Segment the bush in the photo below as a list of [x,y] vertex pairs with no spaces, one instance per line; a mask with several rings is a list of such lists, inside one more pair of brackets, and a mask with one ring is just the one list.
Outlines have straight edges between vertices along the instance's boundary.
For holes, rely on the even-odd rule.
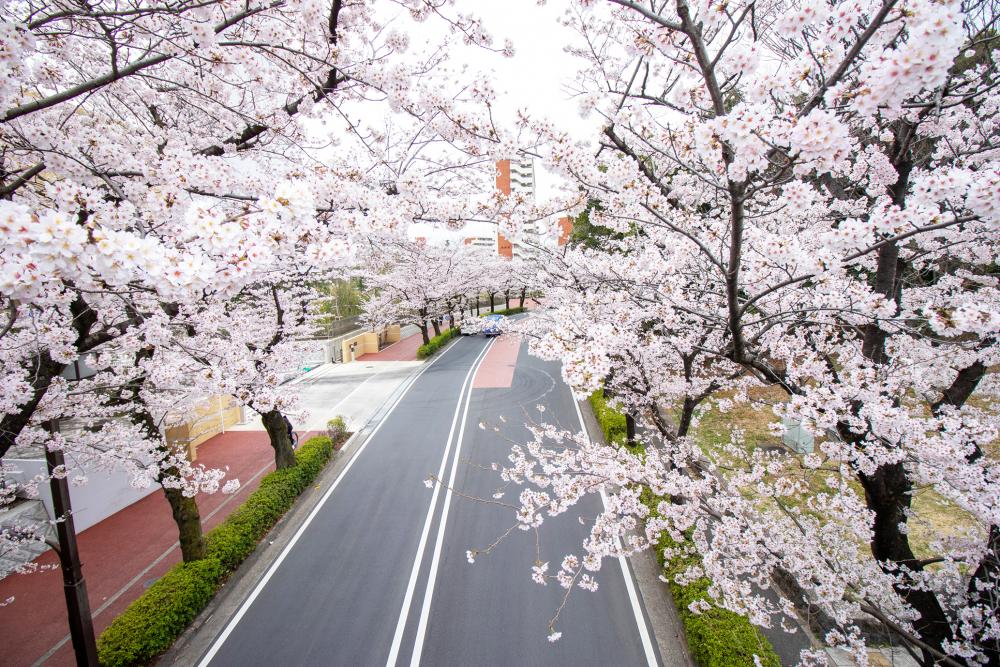
[[606,442],[610,444],[627,444],[627,427],[625,415],[612,408],[609,404],[602,389],[595,392],[588,398],[596,418],[600,425]]
[[[741,667],[754,664],[755,655],[765,667],[781,667],[780,660],[769,641],[746,617],[713,605],[710,609],[696,614],[690,611],[689,605],[700,600],[712,601],[708,594],[710,579],[703,577],[683,585],[677,583],[674,578],[700,562],[700,557],[689,548],[667,561],[664,556],[664,550],[690,547],[694,544],[689,540],[678,544],[665,531],[660,534],[655,546],[657,558],[662,567],[684,627],[692,657],[699,667]],[[651,515],[655,515],[657,504],[663,499],[644,489],[643,501],[651,510]]]
[[347,431],[347,426],[343,417],[339,415],[328,421],[326,427],[327,431],[327,435],[335,444],[345,436]]
[[228,572],[233,570],[254,551],[258,542],[293,504],[298,495],[307,488],[332,455],[333,447],[331,439],[327,437],[315,437],[303,444],[296,453],[297,463],[295,467],[274,471],[263,478],[258,489],[221,524],[206,535],[208,556],[219,560]]
[[426,359],[434,354],[450,340],[459,334],[459,328],[451,328],[438,335],[430,339],[428,343],[420,346],[417,351],[417,359]]
[[212,598],[222,578],[241,564],[255,549],[259,541],[287,511],[299,496],[315,479],[333,454],[333,443],[329,437],[314,437],[302,445],[295,454],[297,462],[296,467],[274,471],[263,478],[258,489],[221,524],[206,535],[207,558],[195,562],[178,564],[131,604],[101,635],[98,641],[99,659],[102,665],[130,665],[146,663],[169,647]]
[[203,560],[176,565],[147,590],[101,634],[97,644],[100,664],[115,667],[146,663],[167,649],[214,596],[223,573],[223,567],[217,559],[207,558]]

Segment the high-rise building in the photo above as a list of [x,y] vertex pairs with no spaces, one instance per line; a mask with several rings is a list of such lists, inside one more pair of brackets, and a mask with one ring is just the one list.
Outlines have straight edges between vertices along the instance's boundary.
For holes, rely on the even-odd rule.
[[[519,195],[531,204],[535,202],[536,186],[534,163],[533,160],[497,160],[496,188],[508,196]],[[502,233],[498,234],[497,245],[499,255],[509,258],[520,257],[532,252],[532,246],[537,247],[543,244],[542,226],[538,223],[531,223],[522,227],[519,239],[507,239]]]

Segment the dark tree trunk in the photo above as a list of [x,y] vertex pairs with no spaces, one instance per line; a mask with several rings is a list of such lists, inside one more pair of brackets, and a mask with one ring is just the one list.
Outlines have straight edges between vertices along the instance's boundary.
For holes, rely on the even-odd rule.
[[505,309],[509,310],[510,308],[510,291],[509,289],[504,291],[505,301]]
[[495,292],[491,292],[489,293],[490,299],[490,311],[491,313],[495,313]]
[[427,320],[427,313],[426,308],[422,308],[419,312],[421,318],[419,326],[421,332],[422,338],[424,344],[428,344],[430,340],[428,331]]
[[190,562],[206,558],[206,544],[203,536],[199,510],[195,498],[184,496],[181,490],[164,488],[164,493],[171,508],[173,518],[178,529],[179,539],[183,562]]
[[526,295],[526,288],[522,288],[520,292],[520,301],[519,306],[520,308],[524,308]]
[[477,293],[475,297],[475,306],[476,316],[481,316],[481,294]]
[[441,329],[440,331],[439,321],[438,317],[433,317],[431,321],[435,336],[441,335]]
[[[198,505],[193,497],[185,497],[180,489],[168,488],[162,484],[167,477],[177,477],[179,472],[176,468],[169,468],[161,471],[157,479],[161,484],[165,497],[171,509],[173,519],[177,527],[183,562],[190,562],[206,558],[206,548]],[[158,424],[148,410],[145,407],[134,413],[132,418],[146,433],[148,437],[161,442],[160,449],[166,451],[179,445],[171,445],[164,440]],[[137,353],[137,362],[143,358],[152,358],[152,349],[146,349]],[[128,384],[136,394],[141,390],[143,381],[140,379]]]
[[296,463],[291,439],[282,413],[275,409],[263,414],[261,418],[275,454],[275,463],[276,469],[284,469],[294,467]]
[[626,419],[626,444],[631,447],[636,445],[636,425],[634,417],[630,413],[626,413],[625,417]]
[[[856,472],[865,490],[866,504],[875,513],[871,546],[872,555],[885,567],[905,568],[917,575],[924,567],[913,555],[906,530],[912,495],[912,484],[902,463],[882,465],[870,475]],[[935,593],[905,584],[896,589],[920,616],[912,623],[921,640],[934,649],[941,650],[944,641],[952,639],[950,623]],[[891,243],[879,248],[873,290],[895,303],[897,314],[901,306],[903,272],[906,267],[900,258],[898,244]],[[893,152],[898,178],[889,191],[894,203],[904,209],[909,176],[913,166],[910,148],[913,127],[904,122],[897,130]],[[862,354],[877,366],[889,362],[886,348],[888,334],[876,320],[866,326],[862,346]],[[864,447],[864,435],[854,433],[843,423],[838,426],[841,438],[857,447]],[[930,651],[922,650],[922,663],[929,667],[937,663]],[[857,405],[854,409],[859,412],[863,406]]]

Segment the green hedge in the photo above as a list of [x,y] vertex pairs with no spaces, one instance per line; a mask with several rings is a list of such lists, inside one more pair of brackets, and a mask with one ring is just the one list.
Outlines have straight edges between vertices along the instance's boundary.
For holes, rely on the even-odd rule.
[[110,624],[98,640],[98,652],[101,665],[118,666],[146,664],[169,647],[213,597],[222,580],[252,553],[260,540],[293,504],[295,500],[315,479],[334,453],[333,442],[326,436],[311,438],[296,451],[297,465],[293,468],[274,471],[263,478],[258,489],[221,524],[206,535],[208,555],[205,559],[177,565],[155,583]]
[[429,342],[419,347],[417,351],[417,359],[423,359],[428,358],[434,354],[450,340],[459,334],[458,327],[449,329],[437,336],[432,337]]
[[609,404],[602,389],[591,394],[588,400],[604,434],[605,442],[609,444],[625,444],[627,440],[627,427],[625,415],[612,408]]
[[[678,555],[668,561],[664,557],[664,550],[668,548],[675,549],[682,546],[692,546],[692,542],[687,539],[683,545],[676,543],[665,531],[660,534],[655,546],[657,558],[662,567],[684,626],[688,644],[694,660],[699,667],[743,667],[754,664],[754,655],[758,656],[763,666],[770,667],[781,667],[780,659],[767,639],[746,617],[716,606],[696,614],[690,611],[689,606],[692,602],[705,599],[711,602],[708,592],[711,581],[705,576],[684,585],[678,584],[674,578],[700,562],[700,557],[692,550],[686,549],[687,555]],[[643,493],[643,501],[655,516],[657,505],[662,498],[654,496],[646,488]]]
[[[685,628],[686,637],[694,660],[699,667],[743,667],[754,664],[753,656],[757,655],[765,667],[781,667],[780,660],[769,641],[746,617],[716,606],[697,615],[689,610],[689,605],[695,601],[705,599],[711,600],[707,594],[711,581],[704,577],[685,585],[676,584],[675,577],[701,561],[700,557],[691,549],[687,555],[678,555],[667,562],[664,558],[664,549],[681,547],[665,531],[660,534],[655,546],[657,558],[668,581],[674,601]],[[590,395],[589,400],[607,443],[625,443],[627,439],[626,416],[609,406],[602,389]],[[642,499],[654,515],[661,498],[652,495],[649,489],[643,489]],[[691,541],[684,546],[692,546]]]

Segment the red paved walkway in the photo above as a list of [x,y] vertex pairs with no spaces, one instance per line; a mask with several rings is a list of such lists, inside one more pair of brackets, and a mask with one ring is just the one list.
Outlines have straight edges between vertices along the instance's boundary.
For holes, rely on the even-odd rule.
[[[79,534],[78,539],[96,632],[100,632],[156,579],[181,560],[176,530],[168,503],[159,490]],[[10,576],[0,581],[0,600],[16,595],[15,602],[0,608],[0,635],[4,638],[0,664],[17,667],[32,665],[66,638],[66,642],[45,661],[46,665],[75,665],[75,659],[70,642],[60,570],[51,570],[32,574]],[[228,468],[227,478],[239,478],[242,487],[235,495],[200,494],[197,499],[206,531],[218,524],[258,486],[261,477],[273,468],[273,453],[264,431],[234,431],[216,436],[200,445],[198,462],[210,468]],[[49,550],[35,561],[44,564],[57,564],[55,554]]]
[[472,388],[511,388],[515,368],[520,348],[521,338],[519,334],[506,334],[499,337],[487,353],[475,375]]
[[410,336],[401,339],[376,353],[369,353],[357,358],[357,361],[409,361],[417,359],[417,350],[423,343],[421,334],[419,332]]

